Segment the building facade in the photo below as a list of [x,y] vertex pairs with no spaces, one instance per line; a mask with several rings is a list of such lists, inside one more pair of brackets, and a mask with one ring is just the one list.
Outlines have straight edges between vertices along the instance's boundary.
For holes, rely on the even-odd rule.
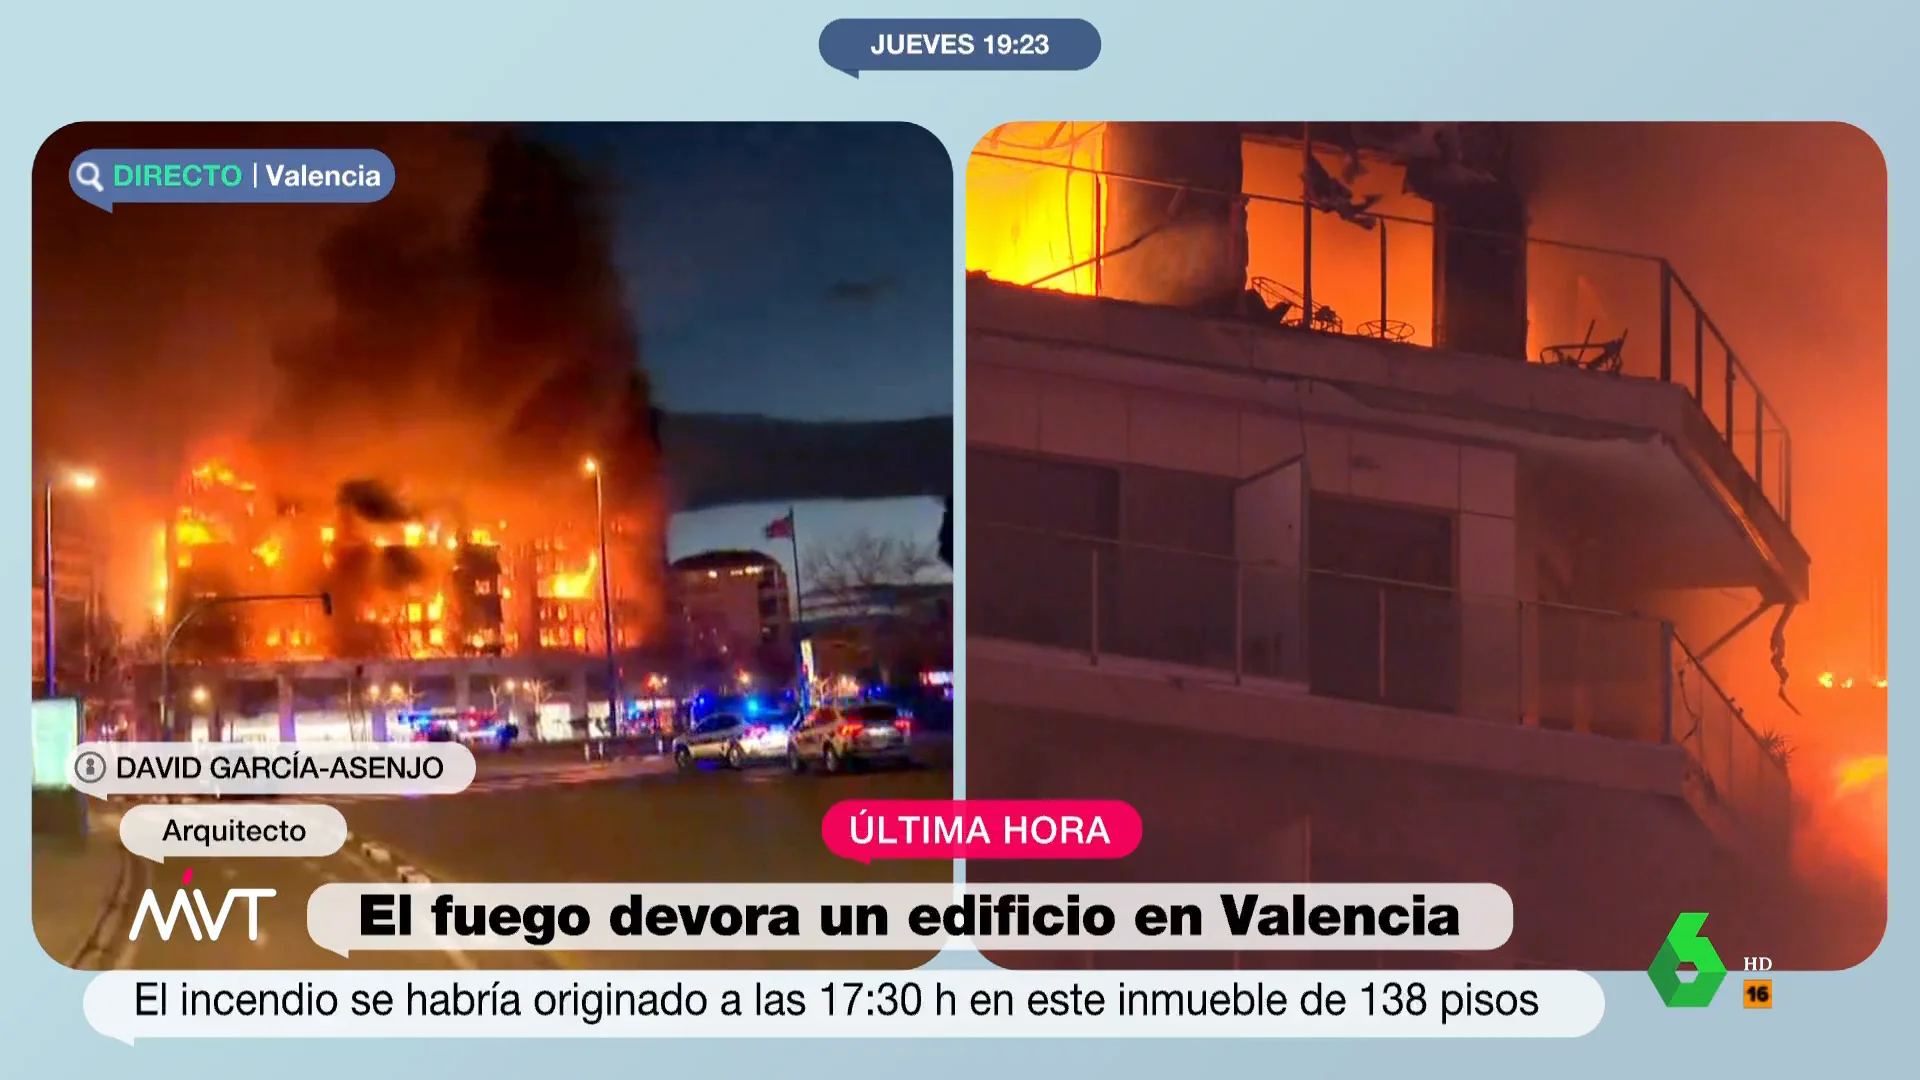
[[669,569],[675,620],[687,658],[695,664],[705,663],[734,668],[753,674],[775,662],[785,666],[796,648],[788,577],[778,560],[757,551],[729,550],[700,553],[675,561]]
[[[1703,661],[1720,642],[1683,633],[1698,594],[1738,589],[1775,614],[1807,598],[1810,560],[1792,531],[1790,474],[1762,393],[1737,412],[1711,396],[1743,373],[1665,260],[1644,260],[1661,294],[1604,296],[1605,273],[1559,269],[1567,251],[1524,236],[1524,193],[1499,177],[1452,191],[1420,179],[1428,163],[1367,151],[1378,219],[1313,188],[1303,125],[1048,125],[984,142],[986,182],[968,214],[969,792],[980,797],[1124,797],[1150,825],[1139,853],[1099,871],[1167,881],[1490,881],[1513,894],[1517,925],[1507,948],[1460,962],[1638,969],[1679,911],[1711,911],[1723,955],[1824,956],[1787,877],[1793,806],[1785,753],[1746,718]],[[1072,877],[1072,864],[982,867],[981,880]],[[1356,957],[1272,954],[1240,962],[1353,966]],[[1098,961],[1216,966],[1222,957],[1157,955]],[[1024,153],[1027,171],[994,179],[995,161]],[[1603,309],[1622,321],[1581,335]]]
[[953,589],[951,582],[917,582],[892,585],[869,585],[839,590],[811,590],[804,600],[804,634],[811,647],[816,675],[825,679],[844,678],[893,686],[917,685],[926,674],[951,672],[953,665],[952,630]]
[[533,522],[475,521],[403,506],[392,493],[363,480],[343,485],[336,505],[313,508],[275,497],[219,462],[207,462],[190,471],[173,520],[157,536],[156,621],[168,625],[204,598],[266,593],[331,595],[336,610],[329,617],[317,604],[229,605],[199,613],[179,640],[183,657],[208,661],[443,658],[606,653],[609,607],[615,653],[657,641],[665,606],[659,585],[664,557],[638,519],[610,512],[603,546],[592,511],[545,514]]
[[[92,506],[83,499],[60,500],[54,513],[52,553],[54,598],[56,685],[71,684],[89,675],[96,643],[92,638],[101,606],[101,592],[105,576],[104,555],[97,541],[97,527]],[[43,506],[36,506],[32,520],[34,581],[32,590],[33,680],[36,694],[43,692],[46,679],[46,518]]]

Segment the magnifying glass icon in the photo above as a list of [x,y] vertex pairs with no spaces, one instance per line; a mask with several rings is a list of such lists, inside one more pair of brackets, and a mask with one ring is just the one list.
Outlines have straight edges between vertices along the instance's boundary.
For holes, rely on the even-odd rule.
[[104,187],[101,181],[101,175],[99,165],[89,161],[82,161],[75,168],[75,180],[80,185],[92,188],[99,193],[104,194]]

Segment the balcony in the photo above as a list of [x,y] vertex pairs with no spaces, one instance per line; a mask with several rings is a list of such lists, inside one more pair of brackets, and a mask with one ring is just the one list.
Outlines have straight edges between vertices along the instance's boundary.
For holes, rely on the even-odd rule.
[[[984,142],[969,159],[968,268],[979,280],[969,291],[970,360],[989,363],[1023,350],[1080,348],[1202,371],[1311,379],[1378,403],[1390,394],[1433,423],[1490,424],[1555,444],[1539,451],[1571,476],[1609,473],[1600,484],[1659,495],[1660,509],[1610,510],[1616,519],[1686,518],[1685,539],[1663,538],[1680,588],[1758,585],[1778,602],[1805,599],[1808,557],[1793,534],[1792,437],[1785,423],[1693,286],[1664,257],[1437,222],[1433,207],[1402,190],[1394,164],[1371,161],[1365,213],[1302,197],[1303,147],[1248,134],[1241,150],[1241,190],[1227,191],[1114,171],[1099,148],[1109,125],[1069,125],[1057,146],[1053,124],[1018,139]],[[1504,275],[1515,278],[1507,295],[1484,296],[1477,320],[1444,311],[1448,290],[1464,294]],[[1666,459],[1624,457],[1657,443]],[[1689,475],[1683,484],[1668,471],[1676,458]]]
[[[1778,742],[1756,732],[1666,623],[1631,615],[1354,577],[1192,552],[974,522],[969,535],[967,624],[971,651],[984,642],[1013,645],[1035,661],[1189,687],[1211,685],[1261,697],[1254,711],[1273,719],[1303,700],[1349,707],[1325,711],[1333,723],[1371,724],[1385,752],[1416,735],[1422,714],[1559,740],[1562,757],[1600,758],[1610,746],[1642,746],[1656,765],[1678,751],[1686,764],[1664,793],[1685,796],[1714,828],[1776,856],[1783,852],[1790,820],[1790,784]],[[1494,758],[1514,756],[1511,738]],[[1179,725],[1181,718],[1161,714],[1159,722]]]

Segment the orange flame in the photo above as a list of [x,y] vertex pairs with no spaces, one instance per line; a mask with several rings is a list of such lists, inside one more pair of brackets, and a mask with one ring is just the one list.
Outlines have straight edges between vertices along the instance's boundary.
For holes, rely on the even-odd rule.
[[1887,774],[1887,755],[1874,755],[1851,759],[1844,762],[1836,769],[1835,796],[1846,796],[1885,782]]
[[577,572],[553,574],[547,581],[545,592],[548,597],[556,599],[585,599],[593,594],[596,574],[598,570],[598,557],[595,553],[590,555],[586,568]]
[[1886,676],[1876,676],[1869,679],[1858,680],[1850,676],[1840,676],[1833,672],[1821,672],[1816,681],[1821,688],[1830,689],[1853,689],[1857,686],[1883,690],[1888,689],[1888,680]]
[[252,492],[256,490],[255,485],[239,477],[231,468],[221,461],[214,460],[197,465],[191,472],[193,481],[198,485],[204,487],[219,486],[242,492]]
[[252,549],[253,555],[265,566],[270,568],[280,564],[284,549],[283,541],[277,537],[270,537]]
[[153,618],[157,621],[165,621],[168,608],[171,580],[171,569],[167,560],[168,530],[163,524],[154,533],[154,560],[153,595],[151,607]]
[[175,542],[182,547],[191,547],[208,545],[216,543],[221,539],[213,524],[183,511],[174,528]]
[[1098,291],[1096,257],[1102,250],[1101,206],[1106,188],[1099,172],[1105,165],[1105,127],[1097,123],[1020,122],[1001,125],[983,138],[968,162],[966,264],[968,271],[983,271],[996,280],[1090,296]]

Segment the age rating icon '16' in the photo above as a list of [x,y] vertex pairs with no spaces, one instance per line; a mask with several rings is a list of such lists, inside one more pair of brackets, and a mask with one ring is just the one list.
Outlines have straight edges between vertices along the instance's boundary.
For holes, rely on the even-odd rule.
[[[1669,1007],[1705,1007],[1711,1003],[1728,972],[1710,941],[1700,932],[1709,914],[1701,912],[1682,913],[1676,920],[1648,970],[1649,976],[1665,1005]],[[1692,981],[1682,980],[1679,968],[1683,964],[1691,964],[1697,972]]]

